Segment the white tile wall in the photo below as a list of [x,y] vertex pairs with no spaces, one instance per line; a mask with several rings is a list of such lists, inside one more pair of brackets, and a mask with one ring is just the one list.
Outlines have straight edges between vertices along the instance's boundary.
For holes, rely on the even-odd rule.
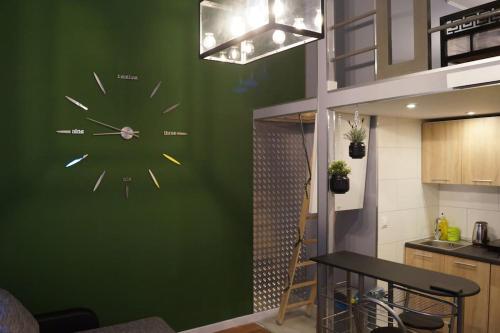
[[421,122],[417,120],[382,117],[378,119],[377,130],[378,165],[378,193],[378,257],[397,262],[404,262],[404,242],[427,237],[432,235],[433,222],[439,213],[439,190],[437,186],[431,185],[422,185],[421,180]]
[[450,224],[460,227],[462,231],[462,238],[467,239],[471,239],[473,229],[475,221],[484,221],[488,222],[489,238],[493,240],[500,238],[500,189],[496,187],[470,186],[448,185],[441,185],[439,195],[440,211],[446,215]]
[[421,183],[421,122],[417,120],[379,117],[377,127],[378,171],[378,257],[392,261],[403,262],[404,258],[404,242],[432,236],[434,221],[442,211],[447,217],[451,226],[458,226],[462,231],[462,238],[471,239],[474,222],[479,221],[488,221],[489,236],[492,240],[500,238],[500,188],[492,187],[449,185],[427,185]]

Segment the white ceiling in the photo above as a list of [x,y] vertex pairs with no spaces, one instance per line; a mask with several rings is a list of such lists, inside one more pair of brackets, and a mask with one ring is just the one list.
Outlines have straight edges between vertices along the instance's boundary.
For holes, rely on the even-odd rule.
[[466,9],[481,5],[492,1],[490,0],[447,0],[448,4],[458,8],[461,9]]
[[[491,85],[493,86],[482,87],[437,94],[390,100],[348,106],[336,108],[335,111],[346,113],[354,113],[357,109],[360,114],[421,119],[435,119],[444,118],[467,117],[467,112],[474,112],[478,115],[496,114],[500,114],[500,85]],[[416,108],[411,110],[405,106],[411,103],[416,103]]]

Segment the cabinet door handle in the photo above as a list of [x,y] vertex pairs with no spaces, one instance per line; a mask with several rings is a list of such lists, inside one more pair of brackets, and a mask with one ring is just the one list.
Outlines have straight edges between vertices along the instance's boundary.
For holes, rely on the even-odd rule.
[[492,183],[493,181],[494,180],[490,180],[482,179],[484,180],[478,179],[477,180],[473,180],[473,182],[489,183]]
[[431,260],[432,256],[432,255],[420,253],[414,253],[414,256],[426,258],[430,258]]
[[458,261],[453,262],[457,265],[463,266],[471,268],[477,268],[477,265],[472,264]]

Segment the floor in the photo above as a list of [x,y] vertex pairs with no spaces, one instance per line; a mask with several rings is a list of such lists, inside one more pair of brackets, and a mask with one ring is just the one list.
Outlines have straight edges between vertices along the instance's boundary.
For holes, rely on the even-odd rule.
[[316,333],[316,315],[315,311],[311,317],[307,316],[304,311],[299,309],[299,310],[290,312],[287,314],[286,319],[283,325],[277,325],[275,317],[271,317],[254,324],[250,324],[220,331],[215,333]]
[[276,318],[269,318],[258,323],[261,325],[272,333],[316,333],[316,312],[314,311],[313,315],[309,317],[305,314],[304,310],[298,310],[287,313],[285,321],[281,326],[276,323]]
[[248,324],[250,325],[246,325],[221,331],[215,333],[270,333],[270,332],[261,326],[256,324]]

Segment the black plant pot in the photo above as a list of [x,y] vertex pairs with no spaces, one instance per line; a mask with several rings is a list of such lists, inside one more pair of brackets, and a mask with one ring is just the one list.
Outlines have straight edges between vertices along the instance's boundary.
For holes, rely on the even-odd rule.
[[348,192],[350,188],[350,181],[348,177],[346,176],[332,175],[329,182],[330,187],[330,191],[336,194],[344,194]]
[[366,147],[364,143],[365,142],[351,142],[349,146],[349,156],[354,159],[361,159],[365,157],[366,153]]

